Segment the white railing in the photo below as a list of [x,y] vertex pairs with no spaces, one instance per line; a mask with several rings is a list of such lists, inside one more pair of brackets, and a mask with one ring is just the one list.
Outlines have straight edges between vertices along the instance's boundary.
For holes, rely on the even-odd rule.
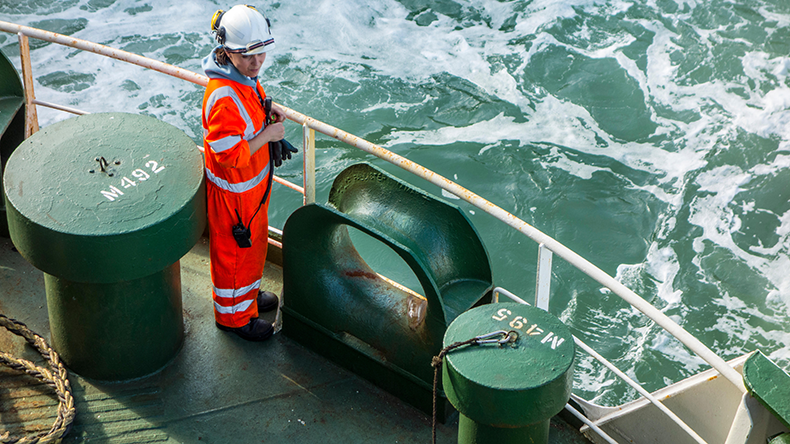
[[[315,202],[315,131],[360,149],[428,181],[498,219],[538,243],[539,251],[536,290],[536,306],[548,310],[552,256],[556,254],[640,311],[671,334],[708,363],[742,392],[746,390],[739,374],[722,359],[697,339],[645,300],[591,263],[552,238],[478,195],[443,177],[405,158],[372,143],[279,104],[287,118],[303,126],[303,153],[304,161],[303,188],[275,176],[276,181],[301,193],[305,204]],[[6,22],[0,20],[0,30],[19,35],[26,100],[32,119],[25,124],[34,132],[38,129],[35,111],[35,104],[78,114],[85,113],[78,110],[37,100],[33,91],[27,38],[31,37],[99,54],[151,69],[204,86],[209,82],[205,76],[135,54],[60,34]],[[635,382],[575,337],[576,344],[620,377],[666,414],[699,443],[706,442],[673,413]],[[520,303],[527,302],[499,287],[493,295],[496,301],[501,293]],[[617,444],[594,424],[584,421],[611,443]],[[583,415],[571,408],[573,414],[584,420]]]

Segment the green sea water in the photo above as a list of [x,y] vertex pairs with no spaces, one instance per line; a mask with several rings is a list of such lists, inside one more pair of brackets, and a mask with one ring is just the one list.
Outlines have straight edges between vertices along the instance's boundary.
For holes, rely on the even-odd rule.
[[[529,0],[399,0],[311,1],[257,4],[272,19],[276,45],[260,75],[266,91],[275,101],[392,150],[468,188],[568,246],[648,300],[727,360],[758,348],[785,368],[790,367],[790,108],[790,4],[785,0],[700,1],[694,0]],[[0,20],[38,27],[116,47],[201,73],[200,61],[214,46],[207,29],[213,11],[233,5],[206,0],[192,2],[116,0],[0,0]],[[175,125],[200,144],[201,87],[71,49],[33,41],[33,66],[37,98],[93,112],[120,111],[148,114]],[[702,361],[614,295],[561,260],[554,259],[551,311],[569,325],[574,333],[652,391],[706,368]],[[347,166],[365,160],[461,207],[478,229],[490,255],[496,284],[528,299],[534,297],[537,244],[479,210],[396,168],[328,137],[318,137],[318,201],[325,200],[334,177]],[[637,396],[600,366],[580,355],[574,392],[605,405]],[[375,270],[413,286],[406,266],[362,241],[359,246]],[[280,227],[302,200],[297,193],[276,185],[270,214],[271,225]],[[288,162],[276,174],[301,184],[301,162]],[[16,35],[1,34],[0,48],[18,64]],[[43,127],[68,116],[54,111],[38,111]],[[289,124],[286,139],[301,144],[301,127]]]

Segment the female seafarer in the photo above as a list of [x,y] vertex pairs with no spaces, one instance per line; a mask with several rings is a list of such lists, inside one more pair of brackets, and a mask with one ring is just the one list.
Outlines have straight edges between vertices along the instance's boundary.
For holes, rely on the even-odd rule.
[[220,45],[203,60],[203,68],[209,79],[202,106],[210,245],[211,274],[216,325],[219,329],[233,332],[246,340],[263,341],[273,334],[273,325],[257,316],[260,311],[268,311],[278,307],[277,295],[260,289],[268,244],[268,206],[275,158],[281,164],[281,158],[290,158],[290,144],[271,143],[279,152],[270,154],[270,143],[283,139],[285,114],[276,105],[271,107],[272,120],[265,122],[264,102],[266,95],[257,78],[267,51],[275,47],[268,20],[252,6],[238,5],[225,12],[217,10],[212,19],[212,32]]

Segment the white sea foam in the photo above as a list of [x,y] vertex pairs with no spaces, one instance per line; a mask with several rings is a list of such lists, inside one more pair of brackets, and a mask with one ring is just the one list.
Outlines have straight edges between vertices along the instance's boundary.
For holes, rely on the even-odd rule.
[[[405,18],[412,12],[396,0],[318,0],[306,3],[282,2],[268,13],[278,45],[267,61],[267,66],[285,60],[291,68],[304,72],[306,81],[339,77],[353,83],[367,78],[396,79],[420,85],[445,74],[476,85],[482,95],[514,105],[523,115],[523,120],[504,113],[465,125],[431,127],[427,130],[396,129],[384,137],[389,148],[412,144],[443,148],[461,142],[480,144],[479,155],[507,141],[550,148],[539,161],[544,168],[561,170],[594,186],[596,173],[609,169],[580,160],[576,153],[608,158],[652,178],[639,185],[622,176],[628,188],[650,192],[664,206],[643,262],[618,266],[617,277],[630,285],[647,275],[667,310],[682,309],[685,299],[694,297],[675,284],[685,267],[696,268],[699,282],[721,288],[720,297],[711,302],[729,310],[711,329],[728,332],[732,343],[720,345],[720,353],[737,354],[760,343],[770,343],[772,359],[790,360],[790,333],[753,326],[755,318],[786,328],[790,314],[790,211],[766,209],[758,199],[742,197],[752,180],[780,174],[790,168],[790,57],[774,56],[756,42],[742,42],[746,52],[739,60],[744,73],[735,80],[716,78],[695,83],[682,73],[674,52],[683,51],[678,24],[691,28],[700,45],[702,67],[713,64],[714,49],[728,42],[719,30],[694,25],[692,10],[710,5],[694,0],[674,0],[680,11],[666,21],[624,18],[654,34],[645,54],[645,67],[623,52],[636,38],[622,29],[594,39],[596,30],[583,19],[575,37],[590,43],[582,48],[559,40],[546,30],[562,20],[594,15],[612,17],[632,7],[634,2],[594,0],[535,0],[520,8],[518,2],[475,0],[458,5],[479,12],[483,20],[463,22],[439,13],[424,26]],[[37,79],[59,71],[96,75],[90,87],[80,91],[60,91],[36,83],[38,98],[90,111],[148,112],[184,130],[194,138],[200,97],[190,110],[182,98],[199,93],[202,88],[143,69],[53,45],[35,50],[33,70]],[[608,135],[584,107],[548,94],[524,79],[531,58],[553,45],[592,59],[613,59],[644,95],[647,112],[657,127],[653,139],[672,141],[665,145],[654,141],[624,142]],[[44,16],[19,15],[3,19],[26,24],[45,19],[87,19],[86,27],[73,36],[117,47],[154,40],[146,56],[166,61],[168,52],[201,44],[203,51],[179,65],[200,73],[200,60],[214,44],[208,32],[208,20],[214,10],[231,6],[206,0],[188,4],[173,0],[149,2],[150,11],[135,0],[119,0],[97,11],[79,8],[90,2]],[[755,310],[730,293],[703,264],[712,245],[729,252],[767,285],[753,290],[765,296],[766,308]],[[779,155],[753,165],[711,163],[714,152],[743,133],[777,140]],[[657,330],[637,326],[626,340],[623,361],[633,364],[644,357],[641,346],[656,348],[692,372],[700,361]],[[733,237],[751,214],[771,210],[778,219],[775,244],[743,247]],[[610,375],[584,357],[578,379],[583,390],[603,393],[614,383]],[[627,309],[610,313],[592,311],[590,316],[593,335],[611,325],[629,325],[632,315]],[[401,114],[437,98],[416,96],[413,102],[383,99],[360,109],[364,114],[387,108]],[[690,242],[693,252],[676,252],[675,230],[687,222],[699,228]],[[757,10],[771,23],[768,34],[790,25],[790,15],[762,7]],[[59,112],[38,109],[42,127],[67,116]],[[576,306],[576,292],[562,317],[570,321]],[[130,92],[124,89],[130,79],[141,89]],[[318,94],[332,94],[317,84]],[[679,263],[682,256],[692,256],[689,263]],[[500,30],[515,15],[511,28]],[[654,0],[642,6],[659,8]],[[517,194],[515,185],[503,188]]]
[[[523,144],[555,144],[580,152],[610,157],[633,169],[649,172],[660,177],[661,182],[679,181],[687,172],[704,166],[704,152],[690,148],[675,152],[665,152],[648,143],[631,143],[619,144],[609,140],[610,146],[601,149],[595,142],[595,134],[606,134],[597,127],[585,128],[578,122],[585,121],[594,125],[594,120],[585,109],[549,96],[536,104],[537,108],[527,123],[516,123],[513,118],[501,114],[487,121],[479,122],[466,127],[444,127],[436,130],[418,131],[395,131],[390,136],[388,147],[406,143],[422,145],[446,145],[459,142],[475,142],[491,146],[503,140],[517,140]],[[581,169],[577,166],[571,168],[572,162],[554,162],[546,162],[576,175]],[[654,187],[643,187],[662,200],[668,201],[672,198],[667,195],[665,190]],[[589,167],[579,177],[589,179],[592,172],[599,168]]]

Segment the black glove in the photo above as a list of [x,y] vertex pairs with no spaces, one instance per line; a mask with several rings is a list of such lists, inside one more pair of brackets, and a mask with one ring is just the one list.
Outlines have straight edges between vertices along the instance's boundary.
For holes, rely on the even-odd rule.
[[287,141],[284,139],[280,141],[281,147],[281,158],[284,160],[288,159],[289,161],[292,157],[292,153],[298,153],[297,149]]
[[274,162],[275,167],[280,167],[284,160],[288,160],[292,158],[292,153],[298,153],[298,150],[295,148],[288,142],[284,139],[274,142],[269,142],[270,155]]
[[282,154],[281,141],[274,141],[269,143],[270,156],[274,163],[275,167],[278,167],[282,165]]

